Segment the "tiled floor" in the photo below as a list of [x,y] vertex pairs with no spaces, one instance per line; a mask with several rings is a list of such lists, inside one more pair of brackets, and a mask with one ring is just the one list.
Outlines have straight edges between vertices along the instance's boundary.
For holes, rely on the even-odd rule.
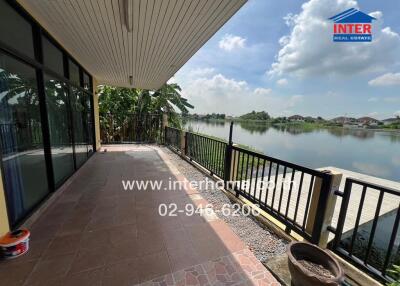
[[202,206],[207,203],[194,189],[187,188],[183,190],[172,189],[153,191],[123,191],[122,180],[163,180],[163,185],[170,181],[185,180],[168,160],[168,156],[155,146],[130,145],[107,147],[108,153],[97,153],[80,169],[79,173],[54,203],[40,215],[39,219],[31,226],[31,249],[26,255],[11,261],[1,261],[0,266],[0,285],[18,285],[33,286],[60,285],[99,286],[158,285],[279,285],[271,275],[224,222],[211,213],[206,215],[201,212],[192,216],[177,212],[177,217],[159,216],[158,207],[160,203],[176,203],[178,210],[184,210],[186,205]]

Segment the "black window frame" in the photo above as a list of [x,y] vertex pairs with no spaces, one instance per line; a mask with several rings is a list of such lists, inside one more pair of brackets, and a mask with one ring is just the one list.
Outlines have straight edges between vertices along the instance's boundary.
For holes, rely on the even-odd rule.
[[[46,33],[41,33],[42,52],[40,56],[41,58],[42,56],[42,61],[41,61],[44,67],[45,66],[47,68],[52,70],[52,68],[48,66],[46,66],[45,61],[44,63],[45,59],[43,52],[44,52],[43,45],[43,40],[44,38],[59,51],[61,52],[62,58],[62,64],[63,76],[64,74],[65,66],[64,68],[65,63],[64,61],[65,53],[64,51],[53,38],[49,37]],[[55,74],[57,72],[53,70]]]
[[[89,114],[91,118],[93,142],[92,147],[93,152],[88,153],[87,160],[79,167],[76,166],[75,160],[75,143],[73,135],[72,138],[73,142],[74,164],[75,169],[71,176],[66,178],[65,181],[69,179],[80,167],[82,167],[96,150],[96,141],[95,137],[93,96],[95,96],[93,89],[93,78],[91,74],[79,64],[79,62],[66,51],[18,2],[11,0],[2,0],[13,9],[32,26],[32,34],[34,53],[34,59],[12,47],[0,39],[0,52],[1,52],[35,69],[41,117],[43,140],[47,177],[50,194],[31,209],[24,218],[16,222],[11,222],[9,217],[9,225],[11,229],[17,228],[39,208],[44,201],[56,191],[60,184],[55,185],[51,153],[51,144],[46,100],[44,76],[45,73],[66,84],[67,88],[67,97],[70,105],[70,85],[85,93],[90,97],[90,109]],[[44,65],[43,56],[42,37],[44,37],[58,49],[62,52],[63,58],[63,74],[58,73]],[[78,66],[79,70],[79,83],[78,85],[70,81],[69,76],[69,68],[68,63],[70,60]],[[89,76],[90,86],[89,90],[83,88],[83,74],[85,73]],[[3,153],[0,147],[0,167],[2,171],[2,176],[3,184],[5,180],[2,162]],[[69,109],[70,127],[69,133],[74,134],[74,129],[71,111]],[[88,137],[91,131],[87,130],[87,139]],[[7,206],[9,201],[6,195]]]

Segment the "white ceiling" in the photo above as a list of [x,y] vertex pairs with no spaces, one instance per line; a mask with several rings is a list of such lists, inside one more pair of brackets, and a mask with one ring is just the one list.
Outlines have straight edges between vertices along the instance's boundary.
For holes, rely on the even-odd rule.
[[[38,20],[47,31],[86,69],[93,75],[100,84],[107,84],[127,87],[132,86],[147,89],[155,89],[160,87],[180,69],[193,55],[247,0],[17,0],[21,5]],[[129,76],[134,78],[131,86]],[[126,27],[131,27],[130,33]]]

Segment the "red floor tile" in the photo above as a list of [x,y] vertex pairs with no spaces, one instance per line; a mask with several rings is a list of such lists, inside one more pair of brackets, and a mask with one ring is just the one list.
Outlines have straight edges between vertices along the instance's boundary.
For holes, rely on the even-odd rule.
[[147,281],[157,277],[162,276],[168,273],[171,273],[171,269],[169,259],[166,251],[148,255],[138,258],[138,265],[137,270],[138,268],[139,277],[141,282]]
[[124,146],[122,147],[109,147],[110,151],[116,148],[127,150],[138,148],[143,151],[115,152],[108,152],[104,154],[96,154],[85,164],[53,205],[41,215],[31,229],[31,248],[27,255],[12,261],[0,262],[0,284],[32,286],[98,286],[116,285],[121,286],[135,285],[140,282],[144,285],[214,285],[221,284],[250,285],[263,285],[277,282],[226,224],[215,217],[209,220],[197,213],[191,216],[181,212],[175,217],[160,217],[159,212],[159,204],[176,204],[179,210],[184,210],[188,204],[203,207],[209,203],[200,196],[197,190],[139,191],[124,191],[120,180],[158,179],[167,183],[171,180],[185,179],[178,173],[159,158],[164,156],[145,146]]
[[191,267],[196,265],[200,263],[200,259],[198,254],[194,249],[192,246],[183,246],[177,248],[169,249],[167,250],[171,265],[171,268],[173,272]]
[[77,273],[98,268],[105,266],[107,256],[106,249],[101,248],[99,249],[88,250],[86,249],[82,249],[77,253],[71,266],[70,273]]
[[132,260],[124,261],[124,262],[105,267],[103,271],[102,286],[131,286],[139,282],[139,278],[137,268],[137,258]]
[[36,264],[36,265],[30,276],[28,278],[27,285],[35,283],[44,282],[48,280],[57,278],[66,274],[69,270],[74,259],[74,255],[64,255],[41,260]]
[[103,270],[101,269],[96,269],[74,274],[70,274],[67,276],[62,284],[62,286],[102,286],[102,280]]

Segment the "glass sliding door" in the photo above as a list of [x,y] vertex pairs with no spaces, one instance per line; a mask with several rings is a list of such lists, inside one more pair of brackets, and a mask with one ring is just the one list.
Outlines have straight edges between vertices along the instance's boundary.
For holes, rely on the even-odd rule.
[[74,163],[72,143],[72,138],[69,113],[68,100],[68,96],[65,84],[58,80],[47,75],[45,75],[44,79],[49,126],[51,150],[55,182],[56,186],[58,186],[74,172]]
[[84,92],[72,86],[70,88],[70,96],[72,111],[75,150],[76,166],[78,169],[87,159],[87,124],[86,126],[87,121],[84,103]]
[[41,119],[35,69],[7,55],[0,53],[0,138],[2,154],[2,162],[4,178],[4,184],[7,197],[9,217],[12,226],[19,221],[36,205],[49,194],[49,190],[43,145]]
[[85,163],[94,150],[92,91],[92,77],[74,58],[34,21],[25,13],[21,7],[16,9],[12,1],[0,0],[0,150],[1,170],[6,198],[7,210],[11,229],[17,227],[50,193],[58,188],[81,166]]

